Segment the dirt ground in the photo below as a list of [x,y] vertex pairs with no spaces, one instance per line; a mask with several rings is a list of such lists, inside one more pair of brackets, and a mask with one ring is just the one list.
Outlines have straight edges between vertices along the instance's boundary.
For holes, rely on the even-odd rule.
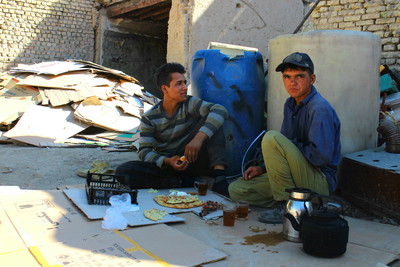
[[80,169],[91,169],[94,161],[99,160],[107,162],[114,169],[119,165],[124,162],[137,159],[137,153],[133,152],[107,152],[98,148],[42,148],[30,146],[23,146],[11,144],[0,144],[0,185],[14,185],[18,186],[22,189],[30,189],[53,190],[58,187],[62,188],[69,185],[84,184],[86,180],[75,173]]
[[[22,189],[49,190],[54,190],[58,188],[64,188],[68,186],[84,184],[85,179],[77,175],[77,170],[83,169],[90,170],[94,162],[100,160],[108,163],[112,169],[127,161],[139,159],[136,152],[108,152],[98,148],[42,148],[30,146],[24,146],[12,144],[0,144],[0,185],[14,185],[18,186]],[[363,210],[358,208],[343,200],[344,208],[344,214],[351,217],[360,218],[393,225],[400,225],[399,221],[392,218],[375,216]]]

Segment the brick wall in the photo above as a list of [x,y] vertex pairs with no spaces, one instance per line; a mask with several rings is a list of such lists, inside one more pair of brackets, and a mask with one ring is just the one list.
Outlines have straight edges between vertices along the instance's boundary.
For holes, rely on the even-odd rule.
[[36,0],[0,0],[0,71],[6,71],[20,63],[29,64],[45,61],[72,59],[80,59],[93,61],[94,57],[94,32],[92,20],[92,9],[94,0],[48,0],[44,1]]
[[382,49],[381,64],[385,64],[400,71],[400,1],[398,0],[328,0],[326,1],[321,1],[311,15],[306,24],[305,30],[314,29],[319,30],[332,29],[336,29],[360,31],[372,32],[381,38],[382,44]]

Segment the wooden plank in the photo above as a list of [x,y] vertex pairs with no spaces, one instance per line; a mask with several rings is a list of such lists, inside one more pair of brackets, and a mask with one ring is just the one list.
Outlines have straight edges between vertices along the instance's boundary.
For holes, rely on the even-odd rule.
[[107,10],[107,15],[112,18],[120,16],[138,9],[146,8],[155,5],[166,2],[168,2],[171,0],[132,0],[117,5],[108,7]]

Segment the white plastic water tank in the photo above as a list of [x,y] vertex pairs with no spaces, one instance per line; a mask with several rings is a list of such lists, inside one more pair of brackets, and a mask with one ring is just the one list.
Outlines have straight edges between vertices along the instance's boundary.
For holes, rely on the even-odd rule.
[[378,125],[380,100],[379,79],[379,70],[381,45],[380,38],[374,34],[366,32],[335,30],[320,30],[298,34],[284,35],[271,40],[269,44],[268,73],[268,111],[267,126],[268,130],[280,130],[283,117],[283,107],[285,100],[289,97],[283,85],[281,73],[274,70],[286,56],[294,52],[300,52],[307,53],[314,62],[314,72],[316,76],[315,86],[318,92],[329,101],[336,111],[341,121],[341,133],[342,155],[376,147],[377,141],[377,133],[376,129]]

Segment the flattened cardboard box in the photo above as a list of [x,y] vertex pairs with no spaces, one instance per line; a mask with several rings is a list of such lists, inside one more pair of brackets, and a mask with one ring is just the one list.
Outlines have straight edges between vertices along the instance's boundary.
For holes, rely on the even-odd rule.
[[27,247],[61,241],[67,241],[71,239],[82,238],[102,233],[104,231],[101,227],[101,221],[91,221],[85,218],[69,200],[65,196],[61,191],[54,190],[52,191],[43,191],[35,190],[29,191],[21,190],[21,192],[11,195],[0,195],[0,201],[11,222],[18,232]]
[[47,266],[53,266],[57,265],[66,266],[84,266],[89,267],[112,266],[197,266],[202,264],[219,260],[225,258],[226,254],[214,249],[195,239],[186,235],[181,232],[163,224],[144,226],[122,231],[109,231],[97,236],[93,236],[83,240],[75,240],[71,242],[50,244],[36,247],[33,255],[37,258],[45,259],[41,262]]
[[0,255],[5,254],[9,252],[18,251],[24,248],[25,248],[24,242],[23,242],[18,233],[9,219],[7,215],[3,209],[0,204],[0,237],[1,235],[0,244]]
[[[201,211],[202,207],[183,209],[172,208],[161,206],[153,200],[155,195],[169,195],[171,190],[167,189],[157,190],[157,192],[150,192],[149,189],[139,189],[137,197],[138,204],[141,210],[141,214],[137,214],[134,212],[124,213],[124,215],[128,220],[128,224],[131,226],[136,226],[153,224],[158,223],[163,223],[184,221],[185,219],[180,217],[171,215],[173,214],[189,212],[193,212],[198,215]],[[93,220],[100,219],[104,217],[109,206],[99,205],[89,205],[87,199],[85,189],[65,189],[64,192],[67,196],[88,218]],[[161,220],[156,222],[146,219],[143,215],[143,211],[147,209],[151,209],[154,208],[167,211],[170,214]],[[209,200],[218,202],[224,204],[231,202],[209,190],[205,196],[199,196],[199,199],[205,202]],[[223,216],[222,210],[217,210],[202,218],[205,220]],[[180,188],[175,190],[186,192],[193,192],[194,188]]]
[[[63,190],[67,197],[90,219],[94,220],[101,219],[106,215],[106,211],[111,206],[107,205],[93,205],[89,204],[87,198],[85,189],[69,189],[67,190]],[[169,214],[162,219],[157,221],[150,220],[144,216],[143,212],[147,209],[155,208],[159,208],[163,209],[163,207],[150,206],[146,205],[147,201],[143,201],[142,196],[146,195],[145,191],[140,191],[139,189],[138,199],[140,211],[122,213],[127,220],[129,226],[138,226],[154,224],[174,222],[182,222],[186,220],[180,217]]]
[[20,250],[7,253],[0,254],[0,262],[2,267],[43,267],[43,265],[40,265],[27,248],[25,248]]
[[[30,253],[23,253],[24,261],[29,261],[29,255],[34,255],[36,259],[44,261],[44,266],[58,264],[62,266],[82,266],[82,262],[87,266],[145,266],[169,265],[193,266],[226,258],[225,254],[181,232],[163,224],[138,227],[123,231],[109,231],[101,229],[101,221],[90,221],[77,210],[61,191],[22,191],[14,195],[0,196],[0,201],[8,217],[26,246],[23,250],[30,251]],[[17,251],[0,256],[0,262],[13,261],[18,259]],[[16,266],[14,261],[8,266]]]

